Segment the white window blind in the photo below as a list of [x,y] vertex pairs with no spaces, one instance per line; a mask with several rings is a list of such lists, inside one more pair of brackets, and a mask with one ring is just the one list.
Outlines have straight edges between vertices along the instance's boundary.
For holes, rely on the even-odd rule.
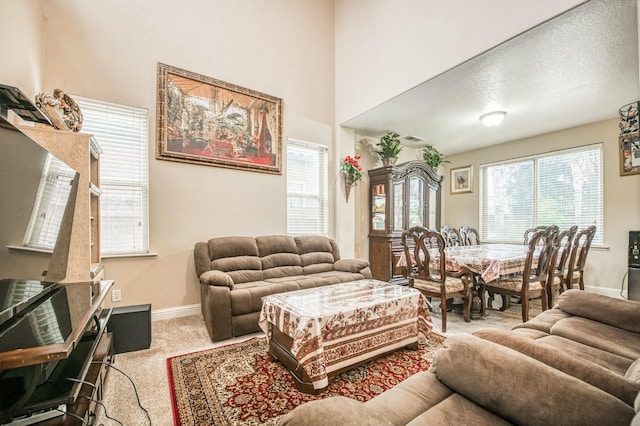
[[580,230],[592,225],[596,225],[597,231],[593,241],[594,245],[603,245],[603,206],[602,145],[598,144],[505,162],[481,166],[481,240],[489,242],[507,242],[522,243],[525,229],[536,226],[555,224],[562,230],[576,224]]
[[70,192],[72,181],[76,172],[54,156],[48,153],[45,163],[34,207],[25,238],[25,246],[34,248],[48,250],[53,250],[57,239],[59,230]]
[[83,114],[83,125],[82,132],[93,134],[103,151],[100,157],[100,219],[101,233],[100,238],[102,255],[144,254],[148,252],[148,115],[146,109],[120,105],[78,97],[74,97],[78,103]]
[[328,151],[327,147],[295,140],[289,139],[287,145],[287,232],[292,235],[315,234],[328,235]]

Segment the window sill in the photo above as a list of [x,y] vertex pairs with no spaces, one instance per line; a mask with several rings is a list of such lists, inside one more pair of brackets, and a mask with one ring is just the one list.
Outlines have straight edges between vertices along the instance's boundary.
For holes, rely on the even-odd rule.
[[158,252],[151,252],[147,253],[128,254],[110,255],[103,255],[100,260],[104,261],[124,259],[147,258],[154,258],[158,256]]
[[40,254],[52,255],[52,250],[34,248],[32,247],[23,246],[7,245],[6,247],[10,250],[15,251],[19,251],[30,252]]

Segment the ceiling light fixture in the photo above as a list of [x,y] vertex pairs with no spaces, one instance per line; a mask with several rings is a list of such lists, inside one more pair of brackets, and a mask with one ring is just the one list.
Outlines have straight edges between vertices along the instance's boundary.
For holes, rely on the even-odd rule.
[[493,127],[499,125],[503,121],[505,116],[506,116],[506,112],[502,111],[493,111],[495,112],[490,112],[483,115],[479,117],[480,121],[487,127]]

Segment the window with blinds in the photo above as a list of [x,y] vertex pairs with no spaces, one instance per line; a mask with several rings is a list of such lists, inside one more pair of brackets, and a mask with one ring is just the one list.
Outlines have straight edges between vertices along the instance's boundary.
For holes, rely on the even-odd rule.
[[593,241],[594,245],[603,245],[603,184],[602,145],[599,144],[503,162],[480,166],[481,189],[480,224],[482,241],[522,243],[524,231],[529,227],[556,224],[562,231],[576,224],[580,230],[592,225],[596,225],[597,231]]
[[287,147],[287,233],[293,235],[315,234],[328,235],[328,150],[326,146],[319,145],[288,139]]
[[125,106],[74,96],[83,114],[83,123],[82,132],[93,134],[103,151],[100,157],[100,232],[101,252],[103,256],[114,255],[143,254],[148,252],[148,114],[146,109]]
[[33,248],[47,250],[53,250],[57,239],[58,233],[69,196],[72,182],[76,172],[53,155],[48,154],[44,166],[34,207],[25,238],[25,246]]

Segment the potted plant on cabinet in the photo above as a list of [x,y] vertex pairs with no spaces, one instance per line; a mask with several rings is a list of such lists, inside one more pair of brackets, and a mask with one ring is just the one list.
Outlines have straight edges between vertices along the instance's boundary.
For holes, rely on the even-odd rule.
[[444,159],[444,155],[437,150],[436,148],[431,145],[426,145],[422,150],[422,156],[423,160],[435,170],[439,167],[438,166],[444,163],[450,163],[450,161]]
[[376,145],[379,149],[375,151],[379,156],[382,161],[384,166],[395,165],[399,154],[402,150],[402,146],[400,145],[399,134],[392,131],[388,131],[385,135],[381,137],[379,141]]

